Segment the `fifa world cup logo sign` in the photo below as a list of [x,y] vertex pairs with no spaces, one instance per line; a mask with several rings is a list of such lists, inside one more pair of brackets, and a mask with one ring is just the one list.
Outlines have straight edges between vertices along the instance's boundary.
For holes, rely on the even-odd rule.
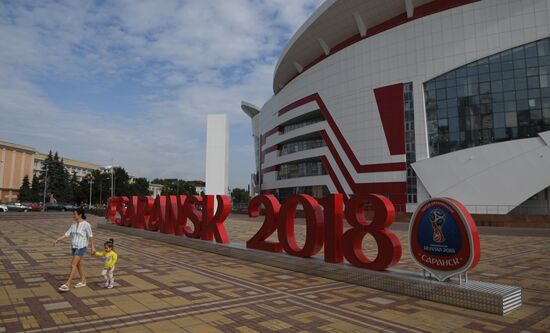
[[429,219],[431,223],[433,231],[433,241],[437,243],[443,243],[445,240],[445,238],[442,231],[442,228],[446,218],[444,213],[440,210],[438,209],[434,209],[430,214]]

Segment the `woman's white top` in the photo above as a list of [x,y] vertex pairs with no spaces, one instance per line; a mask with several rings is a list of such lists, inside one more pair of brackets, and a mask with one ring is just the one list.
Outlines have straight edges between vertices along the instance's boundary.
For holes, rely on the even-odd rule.
[[84,220],[79,223],[75,222],[74,221],[65,234],[66,237],[71,237],[71,248],[83,248],[88,246],[88,238],[93,237],[91,226],[87,221]]

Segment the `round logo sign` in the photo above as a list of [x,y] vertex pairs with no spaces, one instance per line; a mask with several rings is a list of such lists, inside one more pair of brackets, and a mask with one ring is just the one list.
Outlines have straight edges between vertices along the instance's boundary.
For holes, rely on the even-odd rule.
[[412,217],[409,227],[409,249],[412,257],[418,265],[435,276],[438,280],[443,281],[452,276],[473,269],[478,263],[480,256],[479,236],[473,219],[465,207],[456,200],[448,198],[432,198],[422,203]]

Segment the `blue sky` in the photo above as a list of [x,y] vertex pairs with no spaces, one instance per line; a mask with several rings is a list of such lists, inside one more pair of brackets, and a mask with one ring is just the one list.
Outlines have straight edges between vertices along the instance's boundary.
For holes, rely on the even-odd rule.
[[186,179],[204,179],[206,115],[210,113],[226,113],[230,121],[230,187],[246,187],[254,168],[254,159],[250,120],[239,108],[242,99],[260,106],[272,95],[272,75],[277,58],[291,36],[315,9],[321,4],[322,0],[228,0],[146,1],[116,1],[0,1],[0,140],[33,146],[44,153],[51,149],[67,157],[103,165],[114,163],[124,166],[132,175],[149,179],[175,177]]

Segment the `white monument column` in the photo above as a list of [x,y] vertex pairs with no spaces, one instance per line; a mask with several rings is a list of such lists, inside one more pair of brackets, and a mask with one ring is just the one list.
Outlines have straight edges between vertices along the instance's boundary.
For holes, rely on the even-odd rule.
[[206,183],[205,194],[209,194],[214,195],[218,194],[223,195],[228,195],[228,178],[229,146],[229,135],[227,117],[225,114],[212,114],[207,116],[207,129],[206,152],[206,174],[205,181]]

